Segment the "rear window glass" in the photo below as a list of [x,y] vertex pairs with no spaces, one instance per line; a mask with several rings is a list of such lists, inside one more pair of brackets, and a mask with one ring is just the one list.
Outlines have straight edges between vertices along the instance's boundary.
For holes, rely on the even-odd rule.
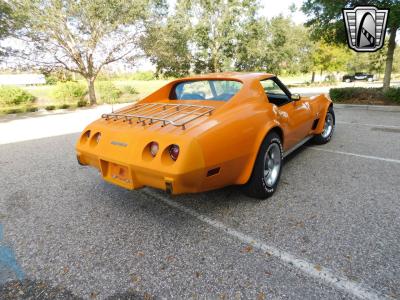
[[201,80],[197,81],[187,81],[179,83],[175,86],[171,94],[171,99],[178,100],[205,100],[226,101],[230,100],[242,87],[242,83],[237,81],[229,80]]

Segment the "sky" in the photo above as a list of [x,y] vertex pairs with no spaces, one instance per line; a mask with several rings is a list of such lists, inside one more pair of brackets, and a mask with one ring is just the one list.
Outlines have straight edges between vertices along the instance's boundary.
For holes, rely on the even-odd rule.
[[[303,1],[288,0],[262,0],[261,2],[264,6],[259,14],[266,16],[267,18],[271,18],[280,14],[282,14],[285,16],[292,15],[294,22],[298,23],[305,23],[307,19],[305,15],[300,10]],[[293,14],[289,11],[289,7],[293,4],[295,4],[297,11]]]

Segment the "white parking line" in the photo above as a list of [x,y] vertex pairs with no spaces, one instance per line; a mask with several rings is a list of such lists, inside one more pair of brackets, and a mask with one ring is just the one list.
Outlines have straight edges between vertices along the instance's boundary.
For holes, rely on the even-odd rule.
[[387,162],[400,164],[400,160],[385,158],[375,156],[365,155],[348,152],[334,150],[323,148],[322,148],[315,146],[312,146],[308,147],[308,148],[313,150],[326,152],[340,154],[352,156],[369,159],[378,160]]
[[207,224],[215,228],[224,232],[228,235],[235,238],[244,243],[252,245],[253,247],[266,253],[280,260],[290,267],[296,268],[307,275],[347,293],[352,295],[360,299],[389,299],[387,296],[369,287],[353,281],[342,275],[335,274],[332,270],[309,262],[294,255],[267,244],[253,237],[240,232],[216,220],[210,218],[199,213],[194,210],[187,207],[160,195],[148,189],[144,189],[143,192],[150,196],[158,200]]
[[387,128],[400,129],[400,126],[384,125],[375,124],[363,123],[346,122],[342,121],[336,121],[336,124],[352,125],[359,126],[377,127],[382,128]]

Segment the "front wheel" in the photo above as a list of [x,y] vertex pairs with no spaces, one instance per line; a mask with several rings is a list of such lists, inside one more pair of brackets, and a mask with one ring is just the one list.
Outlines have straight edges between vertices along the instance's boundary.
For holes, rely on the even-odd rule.
[[329,107],[328,111],[325,118],[323,132],[319,134],[314,136],[313,141],[316,144],[323,144],[328,143],[331,139],[333,135],[335,127],[335,115],[332,107]]
[[245,192],[248,196],[260,199],[265,199],[271,196],[276,190],[281,174],[283,154],[281,141],[279,135],[274,132],[268,134],[260,148],[253,170],[252,174],[248,182],[244,188]]

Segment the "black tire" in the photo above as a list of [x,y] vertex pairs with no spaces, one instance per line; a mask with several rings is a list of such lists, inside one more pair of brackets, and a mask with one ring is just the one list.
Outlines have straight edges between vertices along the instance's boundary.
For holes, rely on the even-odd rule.
[[[329,108],[327,114],[325,117],[324,122],[324,131],[320,134],[314,136],[313,141],[316,144],[320,145],[328,143],[331,139],[333,135],[335,128],[335,116],[334,111],[332,106],[330,107]],[[326,122],[328,121],[331,116],[332,126],[332,127],[329,133],[328,135],[326,131],[327,130],[326,126]]]
[[[281,174],[282,169],[283,153],[283,149],[280,137],[276,132],[272,132],[265,138],[259,150],[253,169],[252,174],[248,182],[244,187],[244,192],[249,196],[255,198],[261,199],[265,199],[273,195],[278,185]],[[265,167],[267,156],[267,151],[275,151],[274,154],[279,152],[279,156],[274,155],[274,161],[275,159],[277,164],[279,159],[279,170],[275,178],[274,182],[270,187],[267,183],[264,175]],[[268,158],[271,160],[271,157]]]

